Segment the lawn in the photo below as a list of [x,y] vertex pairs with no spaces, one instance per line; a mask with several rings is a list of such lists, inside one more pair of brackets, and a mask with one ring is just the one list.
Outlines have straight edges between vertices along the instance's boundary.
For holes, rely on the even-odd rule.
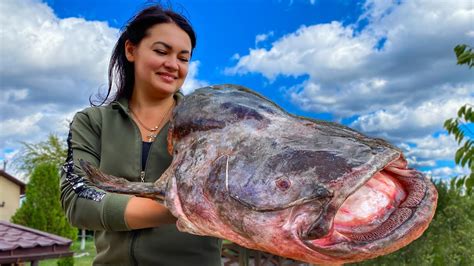
[[[89,253],[82,256],[74,258],[74,265],[77,266],[88,266],[92,265],[93,258],[94,258],[96,254],[95,247],[93,240],[87,240],[86,243],[85,250],[83,251],[80,250],[80,241],[77,241],[72,244],[71,248],[74,252],[74,255],[77,256],[84,253]],[[40,261],[39,264],[41,266],[56,266],[58,260],[56,259],[52,259],[48,260]]]

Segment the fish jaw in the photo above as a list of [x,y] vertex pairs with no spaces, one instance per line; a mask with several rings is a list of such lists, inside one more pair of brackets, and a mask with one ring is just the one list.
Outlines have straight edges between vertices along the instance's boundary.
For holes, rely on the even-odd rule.
[[315,255],[315,259],[324,260],[320,262],[344,263],[361,261],[390,253],[407,245],[419,237],[427,228],[434,215],[437,201],[437,192],[432,182],[418,171],[406,168],[406,162],[400,157],[382,170],[378,172],[346,198],[344,202],[338,208],[333,218],[326,221],[330,231],[323,237],[311,239],[302,239],[302,243],[312,250]]

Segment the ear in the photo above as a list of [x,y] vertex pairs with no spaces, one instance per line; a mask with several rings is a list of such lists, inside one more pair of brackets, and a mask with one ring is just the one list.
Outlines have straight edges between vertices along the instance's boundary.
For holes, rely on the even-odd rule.
[[133,44],[128,40],[126,40],[125,43],[125,55],[128,61],[130,62],[134,62],[134,54],[136,46]]

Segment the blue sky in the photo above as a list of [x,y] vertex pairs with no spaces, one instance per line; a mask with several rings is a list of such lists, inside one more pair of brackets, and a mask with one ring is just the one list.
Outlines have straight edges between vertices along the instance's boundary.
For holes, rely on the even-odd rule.
[[[458,43],[474,44],[474,3],[470,0],[449,1],[441,0],[426,1],[420,0],[402,1],[380,0],[349,1],[345,0],[268,0],[218,1],[191,0],[187,1],[164,1],[188,17],[197,32],[198,40],[187,82],[182,89],[187,93],[207,84],[233,83],[243,85],[262,93],[290,112],[305,116],[339,122],[370,135],[387,139],[404,150],[410,164],[437,178],[446,178],[467,172],[455,166],[452,159],[457,145],[442,127],[444,120],[455,116],[457,109],[464,103],[474,103],[474,75],[466,67],[456,66],[453,48]],[[5,0],[0,3],[0,22],[4,27],[1,32],[0,61],[0,123],[0,160],[11,161],[11,156],[17,156],[21,141],[34,142],[42,140],[51,132],[65,137],[68,122],[75,112],[87,106],[87,97],[106,85],[107,62],[120,29],[135,12],[144,6],[145,1]]]

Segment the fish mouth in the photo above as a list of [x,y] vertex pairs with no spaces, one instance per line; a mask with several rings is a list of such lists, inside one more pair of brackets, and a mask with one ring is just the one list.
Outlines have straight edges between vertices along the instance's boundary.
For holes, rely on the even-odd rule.
[[304,242],[311,248],[326,255],[337,255],[339,259],[342,254],[349,257],[353,254],[362,252],[367,253],[365,257],[358,254],[357,258],[369,258],[385,254],[399,249],[419,237],[428,226],[434,214],[437,198],[437,193],[431,181],[418,171],[406,168],[406,162],[403,158],[399,158],[376,173],[357,189],[352,192],[342,203],[338,208],[334,208],[335,215],[325,221],[318,220],[309,230],[318,230],[320,224],[325,223],[329,229],[327,235],[321,236],[316,233],[307,232]]

